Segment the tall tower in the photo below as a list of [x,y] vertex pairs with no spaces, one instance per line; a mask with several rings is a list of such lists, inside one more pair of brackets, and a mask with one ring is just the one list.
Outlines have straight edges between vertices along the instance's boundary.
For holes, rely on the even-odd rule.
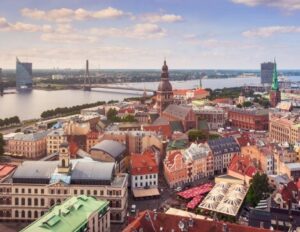
[[272,107],[276,107],[276,106],[281,100],[281,93],[279,89],[278,76],[277,69],[277,65],[275,59],[274,61],[274,65],[272,81],[272,85],[270,93],[270,103]]
[[60,144],[59,149],[59,159],[58,172],[61,173],[69,173],[71,169],[70,156],[69,152],[68,143],[64,142],[65,143]]
[[84,81],[84,91],[91,91],[91,81],[89,73],[89,62],[90,61],[86,60],[86,67]]
[[20,62],[18,58],[16,60],[16,87],[18,90],[27,89],[31,89],[33,84],[32,79],[33,74],[32,73],[32,63],[28,63]]
[[173,95],[172,86],[169,81],[169,76],[168,67],[166,63],[166,60],[164,60],[164,65],[162,66],[161,79],[158,87],[156,99],[156,108],[158,109],[159,113],[160,115],[168,105],[173,103]]
[[0,67],[0,96],[3,96],[4,89],[2,77],[2,70]]

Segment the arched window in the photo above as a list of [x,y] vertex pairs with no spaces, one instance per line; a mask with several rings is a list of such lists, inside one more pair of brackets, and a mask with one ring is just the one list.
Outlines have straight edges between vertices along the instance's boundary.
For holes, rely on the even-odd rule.
[[44,206],[45,202],[44,198],[42,198],[41,201],[41,206]]
[[55,203],[54,199],[51,199],[50,202],[50,206],[54,205]]
[[18,205],[19,203],[19,199],[17,198],[15,198],[15,205]]
[[21,201],[21,205],[25,205],[25,198],[22,198]]
[[31,206],[32,202],[31,198],[28,198],[28,205]]
[[34,218],[38,218],[38,212],[36,211],[34,211]]
[[19,211],[16,210],[15,213],[15,217],[18,218],[19,216]]
[[63,159],[62,162],[62,167],[65,167],[65,159]]
[[25,218],[25,211],[23,209],[21,212],[21,218]]
[[38,204],[38,199],[36,198],[34,198],[34,205],[37,206]]
[[31,218],[32,216],[32,212],[30,211],[28,211],[28,218]]

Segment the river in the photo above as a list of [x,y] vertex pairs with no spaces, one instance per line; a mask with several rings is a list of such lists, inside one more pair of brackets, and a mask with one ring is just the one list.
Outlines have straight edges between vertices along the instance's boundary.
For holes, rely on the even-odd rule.
[[[25,93],[7,94],[1,97],[0,98],[0,118],[19,116],[21,120],[33,119],[34,118],[39,118],[41,113],[46,110],[58,107],[65,107],[100,101],[119,100],[123,100],[124,98],[141,96],[142,92],[119,90],[94,89],[90,92],[86,92],[81,90],[60,90],[56,91],[34,90]],[[202,79],[202,86],[205,88],[209,88],[216,89],[214,88],[234,87],[252,84],[256,84],[260,83],[260,78],[230,78],[226,79]],[[194,88],[200,85],[198,80],[189,80],[187,81],[172,81],[173,88]],[[147,82],[143,83],[124,83],[123,86],[130,86],[138,88],[156,89],[158,85],[158,82]],[[295,80],[300,80],[298,76]]]

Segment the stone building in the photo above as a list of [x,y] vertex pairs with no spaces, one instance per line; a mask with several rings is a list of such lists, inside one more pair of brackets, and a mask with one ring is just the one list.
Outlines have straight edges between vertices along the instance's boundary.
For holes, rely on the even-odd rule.
[[127,212],[128,182],[128,175],[125,173],[115,174],[115,163],[104,163],[95,161],[88,159],[70,160],[70,155],[68,152],[67,144],[62,144],[60,147],[59,161],[24,161],[16,170],[12,175],[8,175],[0,184],[0,221],[32,221],[40,217],[50,209],[54,204],[59,204],[71,196],[77,196],[82,195],[93,196],[98,199],[110,201],[109,205],[111,210],[110,218],[113,223],[123,223]]

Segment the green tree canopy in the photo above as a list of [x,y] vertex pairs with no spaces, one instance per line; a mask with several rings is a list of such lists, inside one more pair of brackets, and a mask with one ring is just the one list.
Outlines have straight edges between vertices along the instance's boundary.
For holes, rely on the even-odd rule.
[[271,189],[268,182],[268,178],[266,174],[262,174],[256,173],[253,177],[250,183],[251,184],[247,195],[246,200],[251,206],[255,207],[261,199],[265,198],[267,194],[271,192]]

